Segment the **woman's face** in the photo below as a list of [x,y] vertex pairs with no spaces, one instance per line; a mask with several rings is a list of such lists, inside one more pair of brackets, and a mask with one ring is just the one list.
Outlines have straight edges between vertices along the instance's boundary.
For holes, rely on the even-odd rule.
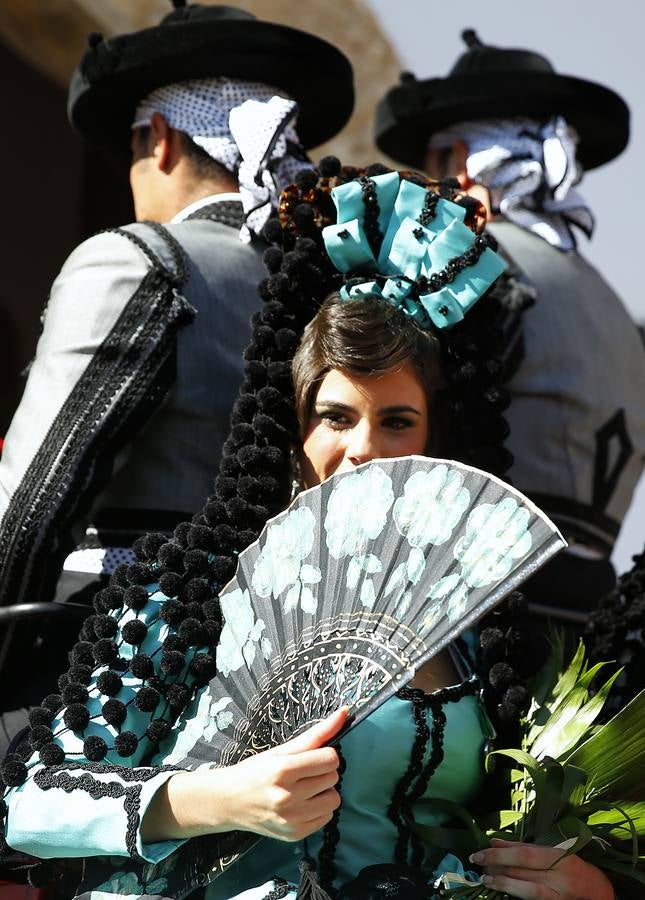
[[301,458],[301,472],[306,488],[318,484],[335,474],[348,471],[374,458],[385,458],[424,453],[429,437],[429,414],[427,397],[420,379],[411,362],[406,361],[401,367],[381,375],[358,376],[342,370],[333,369],[324,378],[315,396],[312,412],[304,434]]

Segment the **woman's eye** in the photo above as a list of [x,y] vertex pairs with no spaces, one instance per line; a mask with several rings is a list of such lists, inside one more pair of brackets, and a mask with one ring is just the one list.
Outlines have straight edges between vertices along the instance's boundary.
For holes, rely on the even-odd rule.
[[389,417],[383,421],[383,425],[388,428],[395,430],[404,430],[413,426],[414,422],[408,418],[396,416],[394,417]]
[[323,422],[329,427],[339,429],[349,427],[350,423],[346,415],[342,413],[328,410],[323,410],[318,412],[318,415]]

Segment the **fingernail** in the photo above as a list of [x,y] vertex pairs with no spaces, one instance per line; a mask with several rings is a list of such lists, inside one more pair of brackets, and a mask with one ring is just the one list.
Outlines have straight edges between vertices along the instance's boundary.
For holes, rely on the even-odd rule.
[[483,884],[490,886],[494,883],[494,877],[490,875],[483,875],[481,879]]
[[471,863],[478,864],[483,864],[485,859],[483,852],[478,851],[470,855],[469,860]]

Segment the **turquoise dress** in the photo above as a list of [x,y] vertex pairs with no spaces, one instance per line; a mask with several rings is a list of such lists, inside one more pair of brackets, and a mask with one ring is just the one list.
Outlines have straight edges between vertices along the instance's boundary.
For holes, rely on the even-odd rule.
[[[395,849],[400,838],[400,829],[387,812],[398,784],[406,771],[417,734],[412,701],[395,695],[343,739],[341,750],[346,766],[341,787],[342,803],[338,825],[340,838],[335,854],[336,876],[333,882],[337,887],[354,877],[364,866],[395,861]],[[422,769],[433,768],[432,756],[441,744],[443,758],[430,777],[420,797],[410,805],[416,823],[440,825],[441,819],[431,807],[430,798],[442,798],[465,804],[472,800],[482,777],[484,747],[489,728],[479,700],[477,682],[471,678],[462,685],[436,693],[428,698],[440,711],[436,717],[429,708],[422,715],[428,726],[429,736],[422,758]],[[317,859],[322,843],[321,833],[316,833],[303,845],[265,839],[208,887],[206,900],[227,900],[256,887],[244,900],[259,900],[272,890],[275,875],[296,885],[299,877],[298,865],[305,852]],[[412,850],[409,833],[402,828],[407,860],[411,859]],[[420,772],[409,786],[411,791],[419,785]],[[430,855],[424,852],[423,863],[428,865]]]
[[[45,770],[34,753],[26,782],[5,792],[5,835],[10,847],[40,858],[86,858],[91,865],[84,867],[87,880],[76,895],[81,900],[123,900],[127,898],[188,896],[171,885],[182,879],[180,850],[185,842],[169,840],[144,846],[138,826],[158,789],[177,771],[176,764],[185,754],[184,741],[190,744],[212,724],[206,688],[198,693],[169,737],[152,757],[144,758],[149,749],[142,740],[135,755],[125,760],[110,750],[103,765],[91,766],[83,756],[83,739],[66,727],[60,713],[52,724],[55,740],[66,756],[61,765]],[[406,773],[416,744],[420,763],[399,793],[416,822],[441,824],[428,802],[434,796],[468,804],[483,773],[484,744],[490,732],[479,698],[479,684],[460,658],[454,658],[463,683],[434,694],[410,693],[411,700],[395,695],[347,735],[341,746],[346,765],[341,792],[343,800],[339,820],[339,841],[334,854],[334,883],[340,886],[367,865],[397,861],[397,846],[404,859],[426,864],[430,876],[442,853],[419,857],[401,819],[387,813]],[[263,839],[208,887],[206,900],[228,900],[250,891],[244,900],[259,900],[272,890],[275,875],[292,883],[298,882],[298,864],[305,851],[316,859],[324,836],[316,834],[304,845]],[[169,628],[158,615],[161,594],[154,592],[138,616],[149,628],[140,649],[158,663]],[[118,695],[128,712],[122,727],[142,734],[150,717],[134,703],[141,682],[125,673]],[[86,703],[91,719],[84,733],[113,739],[116,732],[101,716],[103,698],[96,682],[105,666],[94,671]],[[187,651],[185,665],[187,670],[198,648]],[[136,614],[131,611],[122,616],[119,627]],[[134,654],[134,648],[124,648],[122,652]]]
[[[443,820],[431,806],[430,798],[442,798],[469,805],[482,778],[485,745],[492,732],[480,699],[479,682],[469,674],[462,683],[429,695],[407,689],[392,697],[344,738],[340,747],[345,766],[341,788],[342,803],[338,823],[339,840],[334,856],[336,887],[353,878],[367,865],[397,861],[397,857],[425,866],[429,879],[446,871],[463,871],[454,857],[422,847],[420,857],[401,817],[389,815],[390,804],[408,771],[415,742],[420,752],[417,765],[399,793],[417,823],[437,825]],[[55,787],[44,790],[35,777],[8,792],[7,840],[12,847],[43,857],[103,857],[111,868],[106,880],[77,895],[84,900],[121,900],[164,893],[176,850],[185,842],[169,840],[145,846],[137,828],[136,849],[144,863],[138,876],[124,869],[128,861],[127,818],[122,798],[107,793],[99,797]],[[276,887],[275,878],[285,879],[294,887],[284,896],[294,900],[299,876],[298,865],[305,854],[317,859],[323,843],[322,831],[300,844],[263,839],[207,887],[205,900],[261,900]],[[148,778],[141,769],[138,812],[141,819],[156,792],[174,772],[170,771],[151,772]],[[83,766],[69,772],[73,778],[82,775]],[[69,731],[64,734],[69,746],[73,737]],[[122,777],[111,772],[109,781]]]

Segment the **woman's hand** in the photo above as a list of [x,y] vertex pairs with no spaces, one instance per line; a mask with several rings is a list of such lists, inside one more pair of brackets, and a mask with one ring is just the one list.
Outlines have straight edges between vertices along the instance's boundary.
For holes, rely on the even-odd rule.
[[484,867],[483,881],[487,886],[524,900],[614,900],[615,896],[612,885],[601,870],[575,855],[564,856],[561,849],[494,839],[491,848],[473,854],[469,860]]
[[324,746],[340,731],[348,718],[345,707],[280,747],[258,754],[230,767],[181,773],[173,777],[158,791],[145,814],[142,825],[142,841],[146,843],[172,838],[183,838],[238,829],[285,841],[299,841],[326,825],[340,804],[340,797],[335,788],[338,778],[339,756],[333,748]]

